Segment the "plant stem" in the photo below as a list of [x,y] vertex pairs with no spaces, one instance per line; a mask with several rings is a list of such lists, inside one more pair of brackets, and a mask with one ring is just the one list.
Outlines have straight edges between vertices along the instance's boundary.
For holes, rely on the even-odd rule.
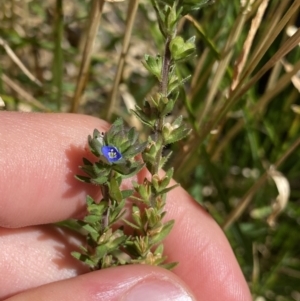
[[168,85],[169,75],[171,63],[171,57],[170,46],[171,38],[169,35],[166,39],[164,52],[163,59],[162,69],[161,74],[160,91],[164,97],[167,97],[168,95]]
[[[170,74],[171,63],[172,57],[171,59],[170,44],[171,38],[169,35],[166,39],[163,57],[162,69],[161,71],[160,92],[163,98],[168,96],[169,72]],[[162,131],[164,123],[164,118],[163,116],[159,116],[156,123],[155,131],[155,139],[159,146],[159,149],[157,150],[155,164],[153,167],[152,174],[157,174],[159,170],[161,157],[162,155],[162,150],[164,145],[163,140]]]

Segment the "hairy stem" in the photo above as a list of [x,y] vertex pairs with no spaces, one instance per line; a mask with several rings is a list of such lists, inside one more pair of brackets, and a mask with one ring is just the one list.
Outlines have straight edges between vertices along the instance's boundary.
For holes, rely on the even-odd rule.
[[165,43],[165,46],[163,58],[163,62],[161,74],[160,91],[164,97],[167,97],[168,95],[168,85],[169,75],[171,63],[171,56],[170,47],[171,38],[172,37],[168,36]]
[[[163,61],[161,73],[160,90],[160,92],[164,98],[168,96],[169,72],[170,74],[170,72],[172,57],[171,58],[170,45],[171,38],[169,35],[166,39],[163,57]],[[152,174],[157,174],[159,170],[160,162],[162,154],[162,151],[164,144],[162,133],[162,131],[164,123],[164,118],[165,117],[161,116],[157,119],[156,124],[155,131],[155,139],[159,146],[159,149],[157,150],[155,164],[152,171]]]

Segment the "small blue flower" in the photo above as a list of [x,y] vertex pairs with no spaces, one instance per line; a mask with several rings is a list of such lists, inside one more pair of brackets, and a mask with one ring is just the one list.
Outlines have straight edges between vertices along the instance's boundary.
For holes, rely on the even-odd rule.
[[115,147],[111,146],[102,146],[101,150],[102,152],[102,153],[109,162],[115,162],[121,159],[122,157],[121,153]]

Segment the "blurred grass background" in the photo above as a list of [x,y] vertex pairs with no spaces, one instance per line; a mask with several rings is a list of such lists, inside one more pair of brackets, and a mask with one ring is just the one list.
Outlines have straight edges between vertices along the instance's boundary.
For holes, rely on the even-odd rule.
[[[300,30],[299,0],[231,0],[215,0],[212,4],[182,20],[178,33],[186,38],[195,35],[197,40],[197,57],[179,66],[178,72],[182,78],[192,73],[192,80],[183,87],[174,116],[182,114],[193,129],[191,137],[178,145],[169,146],[174,152],[171,161],[176,170],[176,178],[200,203],[206,207],[224,230],[235,252],[256,301],[271,300],[300,300],[300,155],[298,147],[300,143],[300,70]],[[154,78],[150,77],[140,62],[144,55],[161,53],[163,41],[157,25],[153,9],[147,0],[133,0],[105,2],[101,0],[0,0],[0,91],[2,110],[45,112],[71,112],[92,115],[112,121],[119,115],[142,132],[142,127],[129,111],[136,104],[140,105],[156,88]]]

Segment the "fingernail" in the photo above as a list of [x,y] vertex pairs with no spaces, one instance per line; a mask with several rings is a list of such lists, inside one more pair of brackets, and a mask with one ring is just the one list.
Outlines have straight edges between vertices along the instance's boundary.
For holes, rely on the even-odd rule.
[[194,301],[193,297],[179,285],[163,280],[154,279],[152,280],[148,279],[139,283],[134,286],[123,296],[122,301],[159,301]]

